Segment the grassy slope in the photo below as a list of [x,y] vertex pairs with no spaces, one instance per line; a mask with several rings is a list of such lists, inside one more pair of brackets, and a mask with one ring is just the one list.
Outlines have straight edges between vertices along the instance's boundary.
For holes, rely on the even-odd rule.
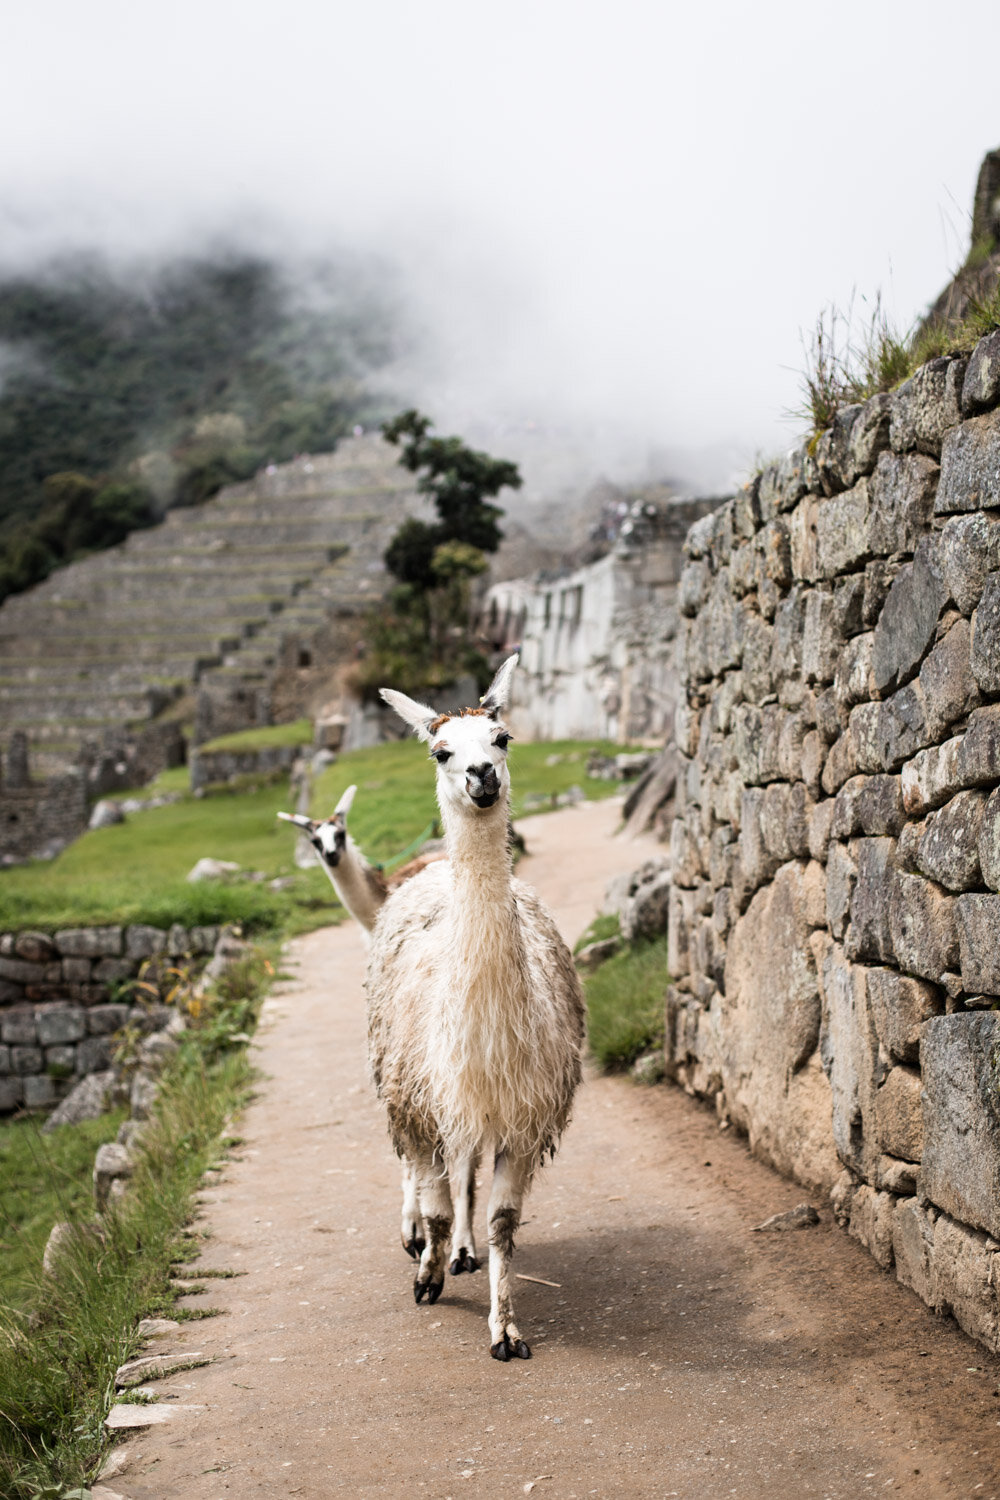
[[629,946],[608,960],[584,980],[588,1011],[588,1037],[591,1052],[605,1070],[612,1071],[629,1066],[642,1053],[663,1043],[664,997],[668,982],[665,939]]
[[114,1139],[126,1112],[120,1110],[72,1128],[62,1128],[43,1136],[40,1118],[8,1119],[0,1124],[0,1282],[4,1303],[23,1308],[28,1304],[48,1235],[55,1221],[86,1217],[92,1205],[91,1175],[97,1146]]
[[[239,919],[256,928],[279,927],[291,933],[339,919],[332,891],[322,870],[295,871],[293,831],[276,820],[277,810],[291,810],[287,781],[198,799],[188,796],[178,803],[130,815],[124,824],[86,833],[54,861],[0,871],[0,930],[33,927],[48,931],[63,926],[139,921],[165,926],[174,921],[189,925]],[[412,842],[436,817],[433,769],[422,746],[408,740],[344,755],[317,780],[313,814],[328,816],[345,787],[354,781],[360,789],[350,822],[353,834],[372,861],[386,862]],[[616,792],[618,784],[585,777],[585,761],[592,742],[563,742],[512,746],[510,762],[517,816],[527,795],[559,793],[577,782],[588,797],[602,797]],[[237,862],[242,869],[295,878],[292,890],[272,893],[265,884],[187,884],[186,875],[202,855]],[[170,772],[153,789],[177,790],[178,773]],[[568,757],[553,767],[546,759],[559,754]],[[609,753],[621,747],[598,745]]]
[[[55,1280],[40,1274],[41,1248],[53,1220],[67,1218],[86,1223],[93,1216],[90,1180],[95,1143],[115,1131],[118,1115],[82,1126],[62,1127],[42,1143],[43,1164],[34,1183],[39,1205],[20,1204],[22,1246],[0,1255],[0,1494],[13,1500],[38,1500],[39,1492],[63,1494],[65,1484],[80,1484],[98,1465],[107,1442],[101,1425],[112,1397],[116,1366],[138,1353],[137,1324],[142,1316],[178,1315],[169,1281],[170,1264],[193,1257],[199,1244],[187,1229],[201,1175],[225,1148],[220,1134],[226,1121],[246,1102],[253,1077],[246,1049],[233,1040],[255,1026],[258,1003],[273,970],[262,954],[236,965],[186,1036],[164,1079],[155,1115],[144,1133],[128,1198],[105,1221],[104,1243],[83,1236],[60,1260]],[[0,1152],[9,1153],[9,1175],[15,1176],[31,1152],[30,1123],[0,1126]]]

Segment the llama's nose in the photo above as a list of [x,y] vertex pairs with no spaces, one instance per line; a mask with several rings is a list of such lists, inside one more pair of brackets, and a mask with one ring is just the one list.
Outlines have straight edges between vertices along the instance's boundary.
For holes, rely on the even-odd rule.
[[490,763],[484,763],[478,766],[469,767],[467,771],[466,788],[470,796],[474,798],[480,798],[486,796],[492,796],[499,792],[499,782],[495,768]]

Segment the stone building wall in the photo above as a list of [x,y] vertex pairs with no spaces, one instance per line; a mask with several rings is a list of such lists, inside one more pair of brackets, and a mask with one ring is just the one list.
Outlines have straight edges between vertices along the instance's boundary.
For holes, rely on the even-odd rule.
[[721,504],[719,499],[672,498],[661,502],[635,502],[610,553],[572,572],[511,580],[493,585],[485,596],[478,628],[496,652],[521,651],[508,718],[517,734],[529,739],[604,738],[621,741],[669,738],[677,702],[677,679],[672,646],[677,626],[676,592],[683,561],[683,540],[690,522]]
[[1000,1348],[1000,427],[1000,333],[993,333],[970,356],[929,362],[896,392],[844,409],[814,450],[794,452],[690,530],[680,585],[677,817],[672,836],[667,1057],[671,1074],[749,1136],[752,1150],[815,1190],[831,1193],[836,1212],[883,1266],[993,1349]]
[[19,1108],[47,1108],[57,1103],[84,1076],[110,1067],[112,1035],[127,1024],[151,1031],[164,1007],[136,1001],[127,986],[151,960],[166,966],[182,963],[200,966],[215,949],[220,929],[211,926],[186,929],[177,923],[167,930],[141,924],[66,930],[49,933],[29,931],[0,933],[0,1115]]

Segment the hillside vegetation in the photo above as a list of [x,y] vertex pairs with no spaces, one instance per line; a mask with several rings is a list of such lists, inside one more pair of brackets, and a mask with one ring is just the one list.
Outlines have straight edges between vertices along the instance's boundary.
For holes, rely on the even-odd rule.
[[61,262],[40,273],[0,278],[0,598],[39,581],[62,562],[120,541],[130,530],[155,522],[170,506],[198,504],[225,484],[301,452],[329,451],[358,421],[367,425],[383,414],[364,387],[366,375],[386,364],[398,348],[398,317],[382,281],[359,264],[285,269],[257,256],[219,255],[127,271],[93,259]]

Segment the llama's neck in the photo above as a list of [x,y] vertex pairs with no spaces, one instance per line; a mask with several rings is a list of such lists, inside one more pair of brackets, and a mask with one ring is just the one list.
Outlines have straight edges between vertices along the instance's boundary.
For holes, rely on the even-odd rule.
[[444,819],[452,878],[451,951],[455,970],[451,991],[468,1003],[492,1004],[523,968],[523,953],[512,886],[512,858],[509,844],[506,797],[487,815]]
[[348,835],[347,843],[335,867],[323,861],[323,866],[341,902],[353,918],[367,931],[371,930],[380,909],[386,898],[385,885],[378,873],[369,864]]

